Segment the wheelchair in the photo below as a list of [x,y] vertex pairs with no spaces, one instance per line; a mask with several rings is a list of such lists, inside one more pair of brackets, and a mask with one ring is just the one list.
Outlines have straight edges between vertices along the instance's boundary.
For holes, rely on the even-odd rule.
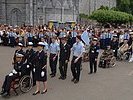
[[99,63],[99,65],[97,65],[101,68],[111,68],[115,67],[116,61],[116,57],[113,56],[109,58],[102,58],[101,56]]
[[119,61],[123,61],[121,60],[125,61],[129,59],[131,54],[131,53],[128,49],[126,52],[122,53],[118,52],[117,58]]
[[15,79],[11,84],[10,92],[12,89],[15,93],[15,95],[18,95],[17,89],[19,88],[22,93],[26,93],[30,91],[31,90],[33,86],[33,82],[31,76],[27,75],[24,75],[23,77]]

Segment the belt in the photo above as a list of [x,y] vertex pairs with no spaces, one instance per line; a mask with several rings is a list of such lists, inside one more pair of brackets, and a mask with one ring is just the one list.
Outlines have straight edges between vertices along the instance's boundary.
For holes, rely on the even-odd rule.
[[49,54],[54,55],[55,55],[57,54],[51,53]]
[[[78,58],[78,56],[74,56],[72,57]],[[81,56],[80,58],[82,58]]]

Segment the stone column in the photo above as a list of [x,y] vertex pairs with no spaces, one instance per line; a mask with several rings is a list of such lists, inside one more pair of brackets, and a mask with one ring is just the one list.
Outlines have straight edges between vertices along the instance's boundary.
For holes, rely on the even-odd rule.
[[64,7],[62,5],[61,10],[61,22],[64,22]]
[[34,0],[34,6],[33,4],[34,12],[33,16],[34,14],[33,18],[34,22],[32,23],[35,25],[37,25],[38,21],[37,23],[37,2],[38,1]]
[[43,24],[46,24],[46,17],[45,19],[46,15],[46,8],[45,10],[46,6],[43,6],[43,15],[42,13],[43,17]]
[[2,14],[1,18],[2,16],[1,20],[3,24],[6,24],[6,18],[7,20],[6,15],[6,2],[7,1],[3,0],[1,1],[2,5],[2,8],[1,6],[2,10],[1,13],[2,11],[1,16]]
[[29,11],[29,0],[26,0],[26,23],[25,21],[26,25],[28,24],[29,25],[30,24]]
[[33,25],[33,0],[30,0],[30,10],[29,8],[30,12],[30,25]]

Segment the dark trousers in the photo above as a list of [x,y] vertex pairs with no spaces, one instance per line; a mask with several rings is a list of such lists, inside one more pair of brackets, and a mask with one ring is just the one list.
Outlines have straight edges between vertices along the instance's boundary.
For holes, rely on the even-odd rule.
[[76,37],[72,37],[72,46],[76,41]]
[[77,57],[74,56],[71,63],[71,69],[74,80],[75,78],[78,82],[80,77],[80,71],[82,70],[80,70],[82,59],[81,57],[75,64],[74,62]]
[[9,93],[10,92],[11,82],[15,80],[15,79],[19,77],[16,75],[11,76],[7,75],[5,78],[5,80],[3,84],[2,89],[4,89],[4,92],[8,92]]
[[67,63],[64,61],[59,61],[59,67],[60,73],[62,77],[66,77],[67,75],[67,71],[68,63]]
[[9,39],[10,38],[4,37],[2,38],[3,42],[3,45],[6,46],[8,45]]
[[15,42],[15,37],[9,37],[10,42],[10,46],[13,47],[15,46],[16,40]]
[[106,38],[106,44],[105,42],[106,46],[109,46],[111,41],[111,38]]
[[90,73],[93,73],[93,69],[95,73],[96,71],[97,73],[97,61],[94,60],[97,58],[93,57],[95,58],[90,58]]
[[101,49],[105,49],[106,45],[106,43],[105,39],[101,39],[100,42],[100,47]]
[[49,60],[50,64],[51,72],[53,75],[56,75],[56,71],[57,67],[56,69],[57,66],[57,62],[58,58],[57,56],[55,60],[52,59],[54,58],[56,54],[50,54],[50,59]]
[[114,55],[117,59],[117,56],[118,50],[116,49],[114,53]]

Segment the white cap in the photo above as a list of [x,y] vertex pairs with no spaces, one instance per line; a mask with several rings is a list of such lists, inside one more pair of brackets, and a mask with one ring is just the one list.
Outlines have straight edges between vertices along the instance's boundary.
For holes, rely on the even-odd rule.
[[45,46],[45,45],[43,42],[39,42],[38,45],[41,46]]
[[117,37],[117,35],[113,35],[113,37]]
[[93,41],[97,41],[98,39],[97,38],[93,38]]
[[23,44],[22,43],[18,43],[18,46],[23,46]]
[[32,42],[28,42],[28,46],[33,46],[33,43]]
[[16,57],[24,57],[24,55],[19,53],[16,53]]

